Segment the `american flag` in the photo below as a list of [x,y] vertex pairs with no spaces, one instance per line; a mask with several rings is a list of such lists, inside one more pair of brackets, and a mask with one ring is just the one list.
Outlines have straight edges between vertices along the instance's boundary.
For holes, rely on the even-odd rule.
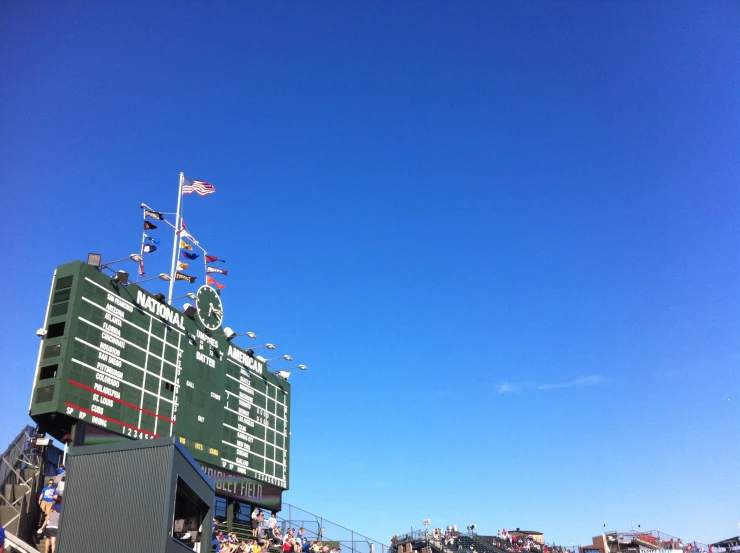
[[183,194],[190,194],[194,192],[202,196],[210,194],[215,193],[216,190],[214,186],[204,181],[196,180],[184,178]]

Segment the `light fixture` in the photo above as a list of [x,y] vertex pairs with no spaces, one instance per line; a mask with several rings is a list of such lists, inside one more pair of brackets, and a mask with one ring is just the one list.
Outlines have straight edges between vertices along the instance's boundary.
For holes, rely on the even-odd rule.
[[87,262],[87,264],[89,264],[96,267],[99,267],[101,261],[102,255],[98,253],[88,253]]
[[306,365],[300,364],[298,365],[282,369],[280,370],[284,370],[286,371],[294,369],[299,369],[303,371],[308,370],[308,368]]
[[306,370],[309,368],[305,365],[299,365],[278,370],[270,371],[275,375],[287,381],[291,370],[297,368],[301,370]]
[[[102,270],[109,267],[110,265],[124,261],[129,260],[135,261],[135,262],[139,263],[143,261],[143,257],[141,255],[133,253],[126,257],[116,260],[97,265],[99,269]],[[94,256],[98,254],[88,254],[88,260],[90,260],[90,256]]]
[[159,292],[154,296],[156,300],[162,303],[163,303],[166,301],[166,297],[163,293]]
[[171,302],[172,301],[179,299],[188,298],[193,300],[197,300],[197,295],[194,293],[190,292],[186,294],[181,296],[171,298]]
[[257,338],[257,334],[251,331],[241,334],[237,334],[234,330],[229,327],[225,327],[223,328],[227,341],[231,341],[236,337],[243,336],[247,336],[253,339]]
[[164,281],[168,281],[171,279],[170,275],[169,275],[165,273],[161,273],[157,276],[146,279],[138,281],[137,284],[139,284],[150,281],[158,279],[160,279]]
[[42,338],[47,334],[47,330],[44,328],[39,328],[36,332],[36,336]]
[[273,358],[265,359],[260,357],[259,359],[264,362],[267,362],[281,359],[289,361],[293,361],[293,358],[289,355],[285,355]]
[[129,282],[129,273],[123,270],[120,270],[115,273],[113,280],[118,282],[123,285],[127,285]]

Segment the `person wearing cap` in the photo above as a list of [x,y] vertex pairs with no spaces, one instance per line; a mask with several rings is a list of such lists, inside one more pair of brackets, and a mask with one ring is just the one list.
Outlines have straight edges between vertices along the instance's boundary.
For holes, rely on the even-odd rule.
[[45,533],[47,540],[44,549],[45,552],[50,546],[51,553],[55,553],[56,541],[59,523],[59,519],[61,510],[61,505],[62,497],[57,495],[54,499],[52,506],[42,526],[39,531],[41,533]]

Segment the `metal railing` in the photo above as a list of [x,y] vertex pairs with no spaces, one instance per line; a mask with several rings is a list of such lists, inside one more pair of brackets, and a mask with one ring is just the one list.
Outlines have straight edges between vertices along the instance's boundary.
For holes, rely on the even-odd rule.
[[[277,517],[277,522],[285,534],[288,528],[293,528],[297,531],[301,527],[305,529],[305,534],[309,541],[320,541],[333,547],[340,547],[343,553],[386,553],[390,550],[389,546],[330,520],[290,504],[284,503]],[[240,539],[252,539],[251,519],[233,519],[232,524],[232,529]]]

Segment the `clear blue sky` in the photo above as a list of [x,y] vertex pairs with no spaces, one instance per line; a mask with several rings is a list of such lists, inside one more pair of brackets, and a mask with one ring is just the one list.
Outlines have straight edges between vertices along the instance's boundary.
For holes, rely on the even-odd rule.
[[[518,527],[541,530],[548,541],[586,543],[603,528],[653,527],[688,540],[710,541],[737,535],[740,512],[739,275],[740,3],[724,1],[454,2],[33,2],[9,0],[0,3],[0,227],[7,268],[0,273],[6,316],[0,327],[0,373],[3,401],[0,448],[28,421],[27,410],[50,279],[56,265],[100,251],[108,261],[139,250],[142,200],[160,211],[175,211],[178,172],[214,183],[217,194],[184,199],[187,227],[213,253],[227,259],[226,323],[239,331],[252,330],[311,369],[293,376],[292,488],[283,499],[382,541],[430,517],[434,526],[477,523],[482,531]],[[170,268],[167,248],[147,257],[149,273]]]

